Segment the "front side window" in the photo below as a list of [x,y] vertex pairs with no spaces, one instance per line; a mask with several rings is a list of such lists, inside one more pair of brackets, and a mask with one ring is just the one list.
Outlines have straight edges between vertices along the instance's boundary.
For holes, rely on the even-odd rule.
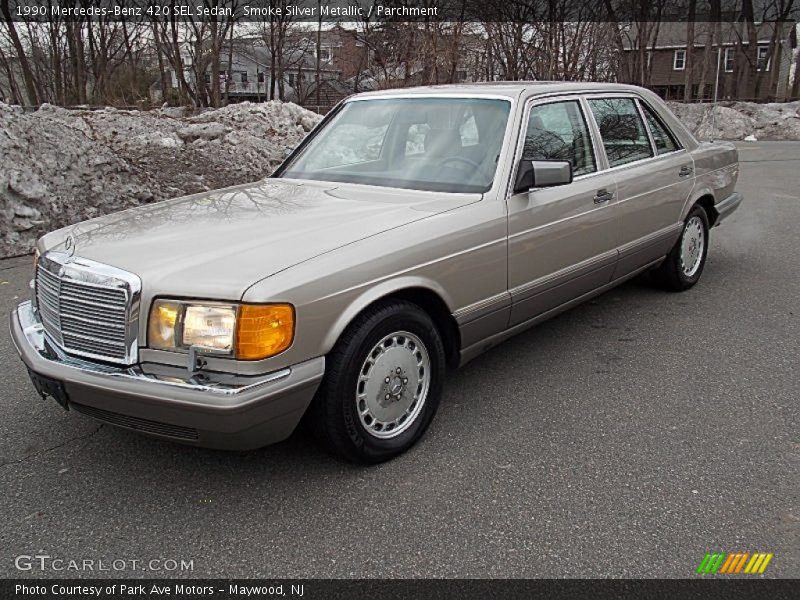
[[675,50],[674,55],[674,59],[673,66],[674,70],[684,70],[686,61],[686,50]]
[[657,155],[665,154],[677,150],[679,147],[675,139],[669,131],[661,122],[649,106],[642,104],[642,106],[646,121],[656,147]]
[[353,183],[431,191],[481,193],[489,190],[493,183],[509,117],[511,104],[508,100],[473,98],[420,97],[416,98],[378,98],[347,102],[288,165],[279,172],[279,177]]
[[571,162],[574,176],[578,176],[596,171],[596,167],[590,134],[578,101],[566,101],[532,106],[527,123],[522,158],[526,160],[566,160]]
[[653,152],[647,132],[637,109],[635,102],[632,98],[599,98],[588,101],[599,128],[610,167],[618,166],[645,159],[653,156]]

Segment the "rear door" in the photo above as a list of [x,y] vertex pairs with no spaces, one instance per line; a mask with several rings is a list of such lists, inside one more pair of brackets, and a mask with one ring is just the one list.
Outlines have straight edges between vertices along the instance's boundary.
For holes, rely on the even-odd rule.
[[511,326],[526,321],[609,282],[615,266],[617,254],[615,228],[612,218],[616,195],[614,174],[604,171],[604,160],[594,142],[585,102],[580,97],[568,97],[534,100],[529,104],[523,117],[523,130],[515,160],[568,160],[572,162],[574,179],[572,184],[547,188],[539,188],[509,196],[508,278],[512,302]]
[[610,170],[615,176],[619,201],[616,206],[618,226],[619,264],[613,277],[621,277],[666,255],[677,239],[680,231],[679,216],[693,185],[693,159],[657,115],[641,98],[633,94],[588,96],[587,101],[602,139]]

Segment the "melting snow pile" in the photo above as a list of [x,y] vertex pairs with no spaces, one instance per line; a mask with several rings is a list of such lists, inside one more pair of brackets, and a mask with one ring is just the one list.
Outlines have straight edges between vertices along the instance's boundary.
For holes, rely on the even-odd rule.
[[182,109],[169,108],[145,112],[108,109],[97,111],[69,110],[47,105],[32,113],[0,102],[0,234],[0,257],[30,252],[37,237],[48,231],[103,214],[169,198],[256,180],[270,174],[283,158],[286,148],[295,146],[319,120],[320,116],[291,103],[270,102],[257,104],[243,103],[186,117]]
[[714,109],[714,122],[712,127],[712,104],[692,104],[670,103],[670,108],[693,133],[699,139],[744,140],[751,137],[761,140],[800,140],[800,101],[786,103],[775,103],[759,104],[747,102],[732,102],[720,103]]
[[[295,146],[322,117],[291,103],[269,102],[256,104],[244,103],[189,116],[182,109],[168,108],[146,112],[109,109],[97,111],[60,109],[46,104],[34,113],[0,103],[0,235],[0,256],[18,255],[31,251],[36,238],[47,231],[113,211],[201,191],[257,180],[271,173],[284,157],[286,148]],[[800,139],[800,102],[777,104],[759,104],[735,102],[716,106],[714,139]],[[710,104],[672,104],[671,108],[700,139],[712,138]]]

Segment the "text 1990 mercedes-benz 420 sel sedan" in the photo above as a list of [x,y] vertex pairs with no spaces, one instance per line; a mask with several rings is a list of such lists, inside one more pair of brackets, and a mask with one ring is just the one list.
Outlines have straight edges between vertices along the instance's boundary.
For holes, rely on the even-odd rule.
[[71,409],[109,423],[185,443],[229,449],[255,448],[287,438],[304,416],[322,443],[350,460],[372,463],[404,452],[420,438],[436,413],[446,372],[514,334],[648,269],[663,288],[678,291],[692,287],[702,275],[711,229],[739,206],[737,151],[728,143],[698,143],[653,93],[632,86],[541,82],[432,87],[361,94],[348,99],[331,112],[272,176],[259,182],[172,200],[95,219],[45,235],[38,241],[33,296],[11,315],[12,336],[38,391]]

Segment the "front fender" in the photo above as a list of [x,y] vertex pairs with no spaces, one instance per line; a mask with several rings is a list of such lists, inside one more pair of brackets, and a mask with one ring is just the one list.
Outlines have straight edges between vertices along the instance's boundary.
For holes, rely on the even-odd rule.
[[358,295],[348,300],[347,304],[330,326],[322,341],[323,353],[329,352],[349,324],[367,307],[377,301],[398,292],[411,289],[423,289],[431,292],[440,297],[452,314],[453,304],[445,289],[436,282],[428,278],[414,275],[416,276],[401,276],[386,280],[359,291]]

